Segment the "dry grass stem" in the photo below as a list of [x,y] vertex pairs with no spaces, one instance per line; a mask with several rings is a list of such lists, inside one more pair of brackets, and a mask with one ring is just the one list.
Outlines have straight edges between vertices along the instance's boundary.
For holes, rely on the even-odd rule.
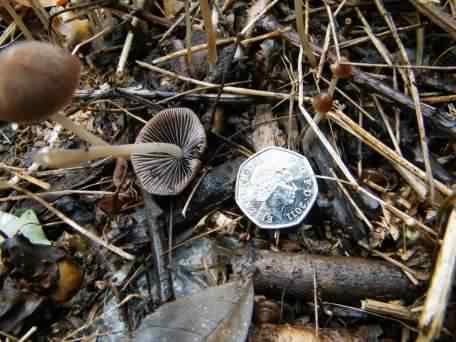
[[451,211],[449,216],[445,234],[443,240],[437,259],[430,286],[427,292],[425,304],[419,320],[419,325],[421,332],[416,342],[423,342],[432,341],[439,337],[444,321],[447,307],[450,296],[455,271],[456,261],[456,248],[454,248],[454,241],[456,241],[456,209],[450,209]]
[[409,0],[416,8],[418,11],[431,20],[434,24],[438,26],[448,33],[453,39],[456,39],[456,23],[455,19],[440,7],[427,1],[417,0]]
[[[386,209],[403,222],[409,227],[412,228],[414,227],[423,232],[431,241],[439,243],[436,239],[439,235],[433,229],[416,219],[407,214],[394,206],[384,201],[369,191],[358,185],[354,185],[354,191],[359,191],[382,205]],[[347,181],[346,181],[332,177],[321,176],[317,175],[316,177],[322,179],[333,181],[337,181],[353,186],[353,184]]]
[[[430,201],[433,202],[434,198],[434,187],[431,163],[430,160],[430,156],[422,111],[419,93],[416,84],[416,79],[412,69],[407,69],[408,80],[407,85],[410,91],[415,107],[418,130],[419,135],[419,139],[424,161],[428,186]],[[389,13],[387,13],[383,5],[382,0],[375,0],[378,9],[388,26],[399,49],[400,55],[403,63],[410,66],[410,62],[405,48],[398,34],[396,26]]]
[[214,66],[217,61],[216,38],[216,34],[213,26],[210,8],[209,5],[208,0],[199,0],[201,14],[203,18],[204,24],[205,29],[207,34],[208,56],[208,63]]
[[329,26],[330,26],[333,38],[334,45],[337,59],[337,62],[339,62],[341,58],[340,51],[337,34],[336,32],[336,28],[333,16],[332,11],[326,0],[323,0],[324,5],[328,14],[329,22]]
[[404,306],[397,303],[388,303],[375,300],[371,299],[367,299],[362,301],[361,302],[361,308],[369,312],[373,312],[379,314],[384,315],[388,317],[392,317],[403,320],[412,321],[416,321],[417,317],[411,310]]
[[300,38],[301,45],[304,50],[304,54],[312,67],[315,68],[317,65],[316,57],[314,56],[313,51],[311,45],[309,41],[309,36],[305,33],[304,18],[303,5],[302,0],[294,0],[296,15],[296,21],[297,31]]
[[36,326],[33,326],[17,341],[20,342],[24,342],[26,341],[38,330]]
[[11,6],[10,0],[3,0],[3,7],[7,10],[8,14],[12,17],[15,23],[23,33],[27,40],[34,40],[34,38],[32,34],[24,23],[22,19],[17,13],[12,5]]
[[[134,36],[134,32],[133,30],[129,30],[126,37],[119,59],[116,72],[119,76],[123,75],[124,71],[131,49],[133,41]],[[134,17],[131,22],[131,26],[134,27],[138,26],[139,19],[136,17]],[[138,0],[137,3],[139,9],[143,9],[145,2],[145,0]]]
[[339,179],[337,179],[337,175],[335,174],[334,170],[330,169],[330,172],[336,181],[343,194],[345,195],[348,200],[349,204],[354,208],[357,218],[358,216],[371,231],[374,229],[374,228],[371,222],[364,213],[351,196],[349,191]]
[[[368,132],[362,128],[349,118],[349,117],[339,110],[335,112],[331,111],[327,114],[330,119],[337,123],[337,124],[372,148],[392,163],[396,163],[405,168],[421,179],[427,180],[426,173],[399,155],[393,150],[381,142]],[[433,178],[433,182],[437,189],[443,194],[447,196],[452,195],[452,190],[444,184]]]
[[42,205],[49,211],[75,230],[76,231],[90,240],[95,243],[104,247],[110,251],[127,260],[133,260],[136,258],[134,256],[113,245],[108,243],[91,232],[87,230],[71,219],[58,210],[51,206],[48,202],[31,192],[16,185],[9,184],[11,187],[17,191],[23,193]]
[[274,0],[266,6],[261,10],[252,18],[249,21],[241,31],[240,34],[242,36],[250,36],[251,29],[252,29],[254,24],[263,16],[267,13],[267,11],[275,5],[278,1],[279,0]]
[[[340,42],[340,46],[339,46],[341,49],[350,47],[358,45],[366,42],[372,39],[368,36],[363,36],[365,37],[359,37],[344,41],[345,42]],[[405,32],[417,29],[418,28],[423,26],[424,25],[416,24],[411,24],[413,25],[408,25],[403,27],[397,28],[398,33],[399,32]],[[376,34],[374,35],[378,38],[383,38],[391,36],[392,33],[388,30]]]
[[[264,40],[269,39],[280,37],[282,33],[287,32],[291,29],[287,28],[288,29],[282,30],[274,31],[254,37],[245,39],[240,42],[241,45],[246,46],[250,44]],[[164,56],[157,58],[152,61],[152,64],[156,65],[161,64],[170,60],[184,56],[188,53],[188,48],[176,51]],[[217,39],[216,43],[217,46],[221,46],[236,43],[237,38],[234,37],[230,38]],[[208,43],[191,46],[191,51],[192,53],[208,49]]]
[[304,117],[307,122],[328,152],[333,159],[335,163],[350,183],[358,184],[356,180],[341,159],[338,153],[334,149],[330,143],[314,121],[303,105],[303,89],[302,60],[304,51],[301,46],[298,61],[299,88],[298,105],[301,113]]
[[[286,93],[279,93],[267,91],[250,89],[248,88],[243,88],[228,86],[224,86],[223,90],[227,92],[236,94],[275,98],[278,99],[290,99],[290,95]],[[188,82],[202,86],[207,87],[219,87],[221,86],[212,83],[201,81],[196,80],[192,78],[180,75],[175,73],[155,66],[141,61],[137,61],[137,64],[143,67],[156,72]],[[310,101],[310,98],[305,98],[309,101]]]
[[[55,191],[35,193],[35,195],[39,197],[54,196],[62,196],[75,194],[76,195],[104,196],[112,196],[116,194],[116,192],[106,191],[101,191],[79,190],[64,190],[60,191]],[[3,202],[17,201],[26,199],[30,199],[30,196],[26,195],[19,195],[15,196],[11,196],[0,198],[0,203]],[[129,195],[120,193],[119,196],[122,197],[129,197]]]
[[366,244],[363,242],[359,241],[358,244],[373,254],[396,266],[400,268],[409,279],[416,287],[419,283],[418,279],[422,280],[426,280],[427,279],[426,275],[420,273],[414,270],[400,262],[394,259],[386,254],[376,250],[372,249]]
[[341,62],[341,64],[348,64],[359,67],[373,68],[377,68],[412,69],[426,70],[445,71],[454,71],[456,70],[456,66],[442,66],[428,65],[396,64],[388,64],[372,63],[350,62],[347,63]]

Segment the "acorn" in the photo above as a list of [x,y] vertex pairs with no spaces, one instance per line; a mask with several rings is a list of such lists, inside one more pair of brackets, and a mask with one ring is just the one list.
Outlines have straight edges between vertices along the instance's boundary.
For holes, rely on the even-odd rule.
[[327,93],[320,93],[322,94],[315,95],[312,100],[312,105],[315,111],[321,114],[324,114],[331,110],[333,102],[333,97],[331,96]]

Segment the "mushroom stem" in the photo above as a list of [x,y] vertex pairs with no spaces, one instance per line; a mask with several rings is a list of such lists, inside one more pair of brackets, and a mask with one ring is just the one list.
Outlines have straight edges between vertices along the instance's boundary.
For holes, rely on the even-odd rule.
[[337,76],[333,75],[331,79],[330,84],[328,90],[328,95],[332,98],[334,98],[334,94],[336,89],[337,83],[339,78]]
[[133,154],[140,154],[159,153],[168,154],[179,159],[183,157],[183,152],[181,148],[174,144],[162,143],[143,143],[139,144],[131,144],[110,146],[94,146],[87,149],[76,149],[72,150],[56,149],[44,149],[33,156],[33,161],[49,168],[62,168],[75,166],[84,161],[88,161],[107,157],[128,158]]
[[72,120],[63,115],[59,114],[55,114],[50,117],[50,119],[59,124],[64,128],[72,132],[77,136],[83,140],[93,145],[102,145],[111,146],[107,142],[95,135],[91,133],[83,127],[74,123]]

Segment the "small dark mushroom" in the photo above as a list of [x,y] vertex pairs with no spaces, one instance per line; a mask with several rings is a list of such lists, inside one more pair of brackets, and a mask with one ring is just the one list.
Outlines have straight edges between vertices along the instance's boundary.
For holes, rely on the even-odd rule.
[[73,92],[78,86],[81,66],[78,58],[53,44],[39,41],[28,41],[16,43],[0,52],[0,120],[11,122],[27,123],[40,121],[48,118],[58,123],[81,138],[95,145],[107,145],[109,144],[57,112],[71,102]]
[[341,57],[339,61],[330,65],[331,73],[332,71],[332,76],[328,91],[328,93],[333,99],[338,80],[341,79],[347,79],[351,77],[352,75],[352,67],[349,60],[345,57]]
[[196,114],[188,108],[170,108],[160,112],[149,121],[141,130],[136,140],[136,143],[145,143],[154,142],[174,144],[180,147],[183,152],[183,158],[176,158],[164,153],[133,154],[131,158],[134,169],[144,189],[151,194],[162,195],[176,195],[183,191],[186,186],[191,182],[201,165],[201,157],[206,148],[207,144],[205,130]]
[[349,60],[345,57],[341,57],[339,61],[330,65],[330,68],[334,77],[336,77],[340,79],[347,79],[351,77],[353,72],[352,67]]
[[321,114],[325,114],[332,109],[333,99],[328,93],[320,93],[322,94],[315,95],[312,100],[312,104],[315,111]]

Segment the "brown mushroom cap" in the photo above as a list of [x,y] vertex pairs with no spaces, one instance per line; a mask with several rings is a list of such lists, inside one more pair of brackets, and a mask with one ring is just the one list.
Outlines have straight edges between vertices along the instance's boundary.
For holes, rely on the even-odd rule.
[[201,165],[201,156],[205,150],[207,145],[205,130],[196,114],[188,108],[170,108],[160,112],[151,119],[141,130],[136,140],[137,143],[154,142],[169,143],[174,144],[182,148],[183,152],[183,158],[176,158],[166,154],[159,153],[137,154],[133,154],[131,158],[134,169],[143,187],[147,192],[158,195],[176,195],[183,191],[186,186],[191,182]]
[[333,98],[327,93],[320,93],[322,94],[315,95],[312,100],[312,105],[315,111],[319,113],[324,114],[331,110],[333,102]]
[[14,44],[0,53],[0,121],[28,122],[41,120],[53,114],[70,102],[74,91],[78,85],[80,72],[80,63],[78,58],[56,46],[49,43],[36,41],[28,41]]
[[341,64],[344,63],[349,63],[349,60],[345,57],[341,57],[339,62],[334,63],[330,65],[330,68],[334,76],[338,78],[345,79],[350,78],[352,75],[352,66],[349,64]]

